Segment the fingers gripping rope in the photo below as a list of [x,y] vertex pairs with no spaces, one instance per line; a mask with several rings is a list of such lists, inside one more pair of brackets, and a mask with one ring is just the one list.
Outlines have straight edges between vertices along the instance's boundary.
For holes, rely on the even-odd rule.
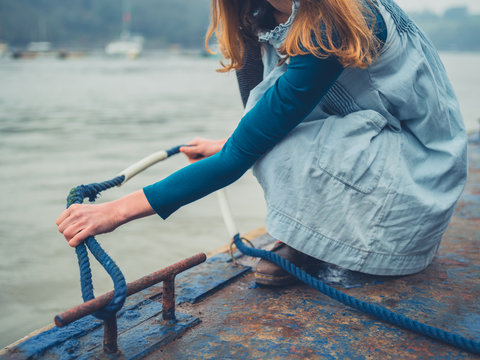
[[[97,260],[101,264],[112,279],[114,286],[114,296],[111,302],[103,309],[93,314],[96,317],[103,320],[112,316],[122,307],[125,301],[127,292],[126,283],[125,279],[121,271],[115,263],[109,256],[100,246],[92,235],[85,242],[78,245],[75,249],[80,270],[80,276],[82,297],[85,302],[94,298],[92,279],[90,264],[86,247],[88,248]],[[87,185],[81,185],[72,189],[67,199],[67,208],[73,204],[81,204],[86,197],[93,202],[101,191],[120,185],[124,180],[124,176],[117,176],[116,178],[100,183],[95,183]]]
[[339,291],[327,285],[323,282],[307,273],[289,261],[272,252],[247,246],[243,242],[238,233],[234,237],[234,242],[237,248],[243,253],[249,256],[258,257],[274,263],[282,268],[308,285],[318,290],[322,293],[344,304],[371,315],[389,323],[400,327],[443,342],[476,354],[480,354],[480,343],[452,333],[422,323],[391,311],[383,307],[368,303],[362,301]]

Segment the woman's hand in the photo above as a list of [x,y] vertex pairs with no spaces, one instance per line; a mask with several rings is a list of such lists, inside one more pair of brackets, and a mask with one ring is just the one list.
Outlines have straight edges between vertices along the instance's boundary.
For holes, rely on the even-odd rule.
[[77,246],[88,237],[103,233],[110,232],[120,225],[120,216],[112,203],[106,203],[102,204],[94,205],[73,204],[60,215],[56,222],[58,229],[64,236],[70,246],[75,247]]
[[119,226],[134,219],[154,214],[154,211],[148,202],[142,190],[140,190],[115,201],[93,205],[74,204],[60,214],[56,222],[59,232],[63,234],[70,246],[75,247],[85,240],[90,236],[94,236],[98,234],[110,232],[114,230]]
[[203,138],[194,138],[188,145],[190,146],[181,147],[180,150],[182,152],[186,155],[190,162],[192,163],[213,155],[220,151],[227,140],[228,139],[218,140],[211,140]]

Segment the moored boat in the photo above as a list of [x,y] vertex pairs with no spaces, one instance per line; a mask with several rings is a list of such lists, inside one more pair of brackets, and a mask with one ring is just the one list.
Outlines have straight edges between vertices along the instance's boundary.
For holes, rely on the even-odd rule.
[[140,36],[133,36],[127,33],[125,33],[120,36],[120,38],[109,43],[105,48],[105,53],[110,56],[117,56],[129,58],[134,59],[140,56],[143,50],[143,38]]
[[105,53],[110,56],[124,57],[125,58],[134,59],[140,56],[143,50],[144,37],[132,34],[130,30],[131,14],[131,5],[129,0],[124,0],[123,6],[122,30],[119,38],[112,41],[106,45],[105,49]]

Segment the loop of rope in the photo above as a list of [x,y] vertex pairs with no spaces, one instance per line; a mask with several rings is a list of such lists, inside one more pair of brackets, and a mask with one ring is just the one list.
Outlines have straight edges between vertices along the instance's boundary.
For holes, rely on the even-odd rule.
[[[94,299],[92,277],[89,258],[88,257],[87,247],[100,264],[102,265],[113,281],[114,287],[114,296],[110,303],[100,310],[92,314],[97,318],[103,320],[109,318],[118,312],[122,307],[126,299],[127,293],[126,281],[120,269],[99,244],[92,235],[75,248],[80,271],[80,278],[82,297],[85,302]],[[86,197],[91,202],[95,201],[99,193],[115,186],[120,186],[125,180],[125,175],[120,175],[112,179],[99,183],[94,183],[87,185],[82,185],[72,188],[67,198],[67,208],[74,204],[81,204]],[[168,157],[179,153],[182,146],[190,146],[188,145],[179,145],[166,150],[167,156]]]
[[[234,240],[233,238],[232,240],[229,247],[229,253],[233,263],[236,265],[237,265],[237,263],[236,259],[234,255],[234,251],[233,246],[235,245]],[[241,240],[248,243],[249,246],[253,248],[254,246],[252,242],[246,238],[245,237],[241,237]]]
[[480,342],[474,341],[453,333],[427,325],[402,315],[393,312],[383,307],[373,304],[365,302],[339,291],[307,273],[303,270],[284,258],[272,252],[264,250],[246,246],[237,233],[234,238],[234,242],[237,248],[243,253],[249,256],[261,258],[274,263],[306,284],[318,290],[331,298],[351,307],[376,317],[389,323],[420,334],[446,343],[473,353],[480,354]]
[[[101,264],[112,279],[114,286],[114,296],[110,303],[102,309],[93,314],[96,318],[104,320],[112,316],[121,309],[126,298],[127,292],[126,281],[121,271],[115,263],[101,247],[92,235],[75,248],[76,253],[80,270],[80,277],[82,297],[85,302],[94,298],[91,270],[88,256],[87,247],[97,260]],[[113,179],[105,181],[101,183],[94,183],[87,185],[81,185],[72,189],[67,199],[67,208],[74,204],[81,204],[86,197],[92,202],[96,199],[98,194],[102,191],[121,184],[125,177],[122,175]]]

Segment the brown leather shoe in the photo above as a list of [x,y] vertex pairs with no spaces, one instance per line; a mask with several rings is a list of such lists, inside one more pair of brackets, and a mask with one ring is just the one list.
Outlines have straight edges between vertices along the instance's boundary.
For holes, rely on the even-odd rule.
[[[275,264],[261,258],[257,265],[255,273],[255,282],[262,285],[277,286],[285,286],[299,282],[299,280]],[[306,255],[298,251],[283,243],[278,242],[271,251],[293,263],[298,266],[301,266]]]

